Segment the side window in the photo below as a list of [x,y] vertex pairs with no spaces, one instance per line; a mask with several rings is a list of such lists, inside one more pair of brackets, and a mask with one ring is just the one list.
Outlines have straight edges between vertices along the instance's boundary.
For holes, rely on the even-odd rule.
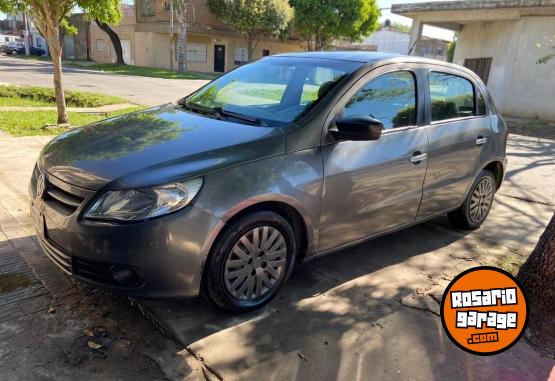
[[416,88],[414,75],[408,71],[399,71],[378,76],[365,85],[347,104],[344,109],[343,116],[370,116],[379,120],[383,123],[385,129],[389,129],[398,127],[411,126],[416,124]]
[[438,121],[476,115],[474,103],[474,88],[471,82],[464,78],[454,75],[436,72],[430,72],[429,77],[429,81],[431,100],[432,121]]
[[481,116],[485,116],[487,113],[486,103],[485,98],[483,94],[480,90],[477,90],[478,98],[478,111],[477,115]]

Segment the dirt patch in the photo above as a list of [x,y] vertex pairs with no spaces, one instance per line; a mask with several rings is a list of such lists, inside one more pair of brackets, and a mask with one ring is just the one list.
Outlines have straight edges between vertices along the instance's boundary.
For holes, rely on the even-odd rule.
[[29,286],[33,283],[31,279],[28,278],[24,273],[6,273],[0,274],[0,293],[7,293],[16,290],[20,288],[25,288]]
[[510,117],[506,117],[505,120],[511,134],[523,135],[528,136],[548,139],[555,140],[555,123],[546,121],[531,119],[523,119]]

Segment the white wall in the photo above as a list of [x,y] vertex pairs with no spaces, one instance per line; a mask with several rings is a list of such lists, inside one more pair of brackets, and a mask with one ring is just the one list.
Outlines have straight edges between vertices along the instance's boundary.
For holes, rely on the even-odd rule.
[[459,35],[454,58],[455,63],[462,65],[465,58],[480,58],[493,57],[488,83],[488,87],[499,110],[506,115],[555,120],[555,60],[545,64],[536,64],[537,59],[555,51],[552,47],[555,43],[555,16],[546,17],[525,17],[516,21],[504,21],[469,24],[465,25]]
[[361,44],[366,45],[373,45],[377,46],[377,50],[383,52],[403,54],[407,54],[409,48],[409,44],[410,34],[396,31],[385,28],[377,31],[369,37],[365,38]]

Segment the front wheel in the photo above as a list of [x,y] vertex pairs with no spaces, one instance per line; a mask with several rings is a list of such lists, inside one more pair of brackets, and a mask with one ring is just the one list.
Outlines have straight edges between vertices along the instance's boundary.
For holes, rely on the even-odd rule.
[[496,188],[496,183],[493,175],[490,171],[482,170],[474,182],[462,206],[458,209],[448,214],[449,221],[454,227],[471,230],[478,229],[486,219],[491,209]]
[[214,303],[221,308],[235,312],[243,312],[255,309],[269,302],[279,291],[287,279],[294,263],[297,249],[295,235],[293,229],[287,220],[277,213],[266,211],[259,211],[238,219],[229,226],[216,243],[209,262],[203,286],[205,295]]

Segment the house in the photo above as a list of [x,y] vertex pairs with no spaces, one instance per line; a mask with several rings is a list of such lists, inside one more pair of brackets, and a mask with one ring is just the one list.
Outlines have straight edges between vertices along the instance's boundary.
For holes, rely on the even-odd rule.
[[456,31],[458,36],[454,57],[454,62],[474,70],[486,83],[499,110],[506,115],[555,120],[555,62],[540,65],[537,60],[555,52],[555,0],[494,0],[484,1],[448,1],[392,5],[392,13],[412,18],[413,22],[410,44],[416,46],[412,53],[417,55],[422,42],[422,25],[431,25]]
[[[206,0],[191,0],[192,7],[188,10],[187,25],[187,69],[192,71],[207,72],[224,72],[247,62],[247,46],[244,38],[235,32],[227,25],[220,21],[209,11]],[[176,47],[177,41],[177,24],[174,16],[174,45],[170,51],[170,26],[171,15],[169,1],[157,0],[135,0],[136,21],[135,28],[135,40],[132,54],[135,65],[168,69],[170,66],[177,67]],[[253,53],[254,60],[266,55],[302,50],[302,42],[298,40],[289,40],[283,41],[267,38],[258,42],[257,46]]]
[[62,56],[63,59],[69,59],[88,60],[91,58],[90,51],[90,28],[91,22],[84,13],[75,13],[69,17],[69,23],[77,28],[77,33],[73,35],[66,32],[65,29],[61,28],[60,33],[60,37],[63,43]]
[[[386,20],[385,25],[371,35],[365,38],[360,42],[337,41],[334,45],[336,49],[349,50],[357,50],[376,51],[401,54],[407,54],[411,48],[410,43],[410,33],[396,29],[391,27],[389,20]],[[416,53],[420,56],[442,60],[447,60],[447,53],[449,41],[425,36],[422,37]]]
[[[118,34],[122,47],[124,62],[129,65],[135,65],[135,60],[134,56],[135,48],[135,30],[136,18],[134,5],[121,4],[122,18],[119,24],[110,27]],[[114,48],[108,35],[93,21],[90,26],[90,38],[91,50],[90,59],[99,63],[115,63],[117,59]]]

